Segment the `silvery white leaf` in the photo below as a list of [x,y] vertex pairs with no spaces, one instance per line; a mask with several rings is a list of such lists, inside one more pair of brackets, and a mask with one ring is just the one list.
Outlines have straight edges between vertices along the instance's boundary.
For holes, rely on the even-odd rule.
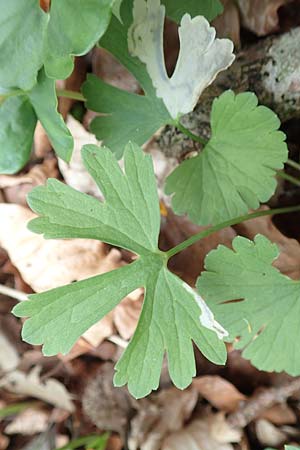
[[163,36],[165,13],[165,7],[160,4],[160,0],[134,0],[133,23],[128,31],[128,44],[131,54],[139,58],[146,66],[148,72],[157,91],[157,96],[163,100],[170,114],[174,119],[193,110],[203,90],[213,82],[219,72],[228,68],[233,62],[235,58],[233,54],[233,43],[228,39],[215,39],[216,31],[203,16],[197,16],[193,18],[188,14],[183,15],[179,29],[180,50],[176,68],[171,78],[169,78],[166,70],[163,49]]

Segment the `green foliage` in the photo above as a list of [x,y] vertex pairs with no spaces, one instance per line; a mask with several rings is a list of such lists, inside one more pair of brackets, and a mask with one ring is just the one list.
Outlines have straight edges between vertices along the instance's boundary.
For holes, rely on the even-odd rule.
[[[295,281],[280,273],[272,264],[278,255],[278,248],[262,235],[257,235],[253,242],[241,237],[236,237],[233,242],[233,250],[220,245],[217,250],[211,251],[206,258],[205,263],[206,272],[201,275],[197,284],[198,291],[203,295],[216,317],[229,332],[229,341],[233,342],[236,348],[244,349],[243,356],[248,359],[259,369],[278,372],[285,371],[292,375],[300,375],[300,349],[298,343],[300,336],[299,326],[300,304],[300,281]],[[239,302],[229,303],[234,300]]]
[[50,13],[46,13],[40,8],[38,0],[29,0],[25,2],[17,0],[0,0],[1,14],[0,21],[0,87],[5,88],[19,88],[23,90],[30,90],[36,82],[39,69],[45,64],[47,74],[54,78],[64,78],[68,76],[73,68],[72,56],[87,53],[105,32],[110,19],[113,0],[63,0],[52,0]]
[[191,383],[195,370],[192,339],[210,361],[221,364],[225,362],[226,353],[222,338],[227,332],[217,323],[201,298],[188,285],[166,269],[167,257],[157,248],[160,223],[159,205],[151,157],[143,154],[136,145],[129,144],[124,152],[125,174],[121,171],[113,154],[107,149],[94,146],[86,146],[83,151],[83,161],[106,198],[102,204],[94,198],[78,192],[56,180],[49,180],[46,187],[37,187],[29,195],[29,206],[41,216],[31,222],[30,229],[38,233],[43,233],[46,238],[69,238],[76,237],[98,239],[130,250],[138,254],[139,258],[132,264],[104,274],[43,293],[30,296],[30,300],[15,306],[14,313],[18,316],[30,317],[23,327],[23,339],[32,344],[44,344],[43,349],[45,355],[68,352],[79,336],[116,306],[123,298],[138,287],[144,287],[146,292],[144,304],[139,323],[133,338],[116,368],[115,384],[119,386],[128,383],[129,390],[135,397],[142,397],[158,387],[163,355],[167,351],[170,376],[176,386],[184,388]]
[[174,20],[174,21],[179,22],[185,13],[189,13],[193,17],[201,15],[205,17],[210,21],[214,19],[218,15],[222,13],[223,9],[222,3],[218,0],[185,0],[184,2],[181,0],[163,0],[162,3],[166,6],[167,16]]
[[[83,161],[105,198],[103,202],[73,189],[55,179],[49,180],[46,186],[35,188],[29,195],[29,205],[39,216],[28,225],[31,230],[48,238],[94,238],[137,254],[133,263],[95,277],[34,295],[14,308],[14,315],[28,318],[23,328],[23,340],[43,347],[44,355],[67,353],[86,330],[105,316],[128,294],[142,286],[145,291],[144,304],[134,336],[117,364],[114,382],[116,386],[128,385],[130,391],[137,399],[158,388],[163,357],[167,354],[170,377],[176,386],[182,389],[189,385],[196,371],[192,343],[213,363],[224,364],[226,359],[225,338],[243,351],[244,356],[260,369],[300,375],[300,354],[299,345],[300,281],[294,281],[281,274],[272,264],[278,255],[277,247],[259,234],[253,242],[241,237],[234,238],[232,250],[221,245],[206,257],[206,271],[198,278],[197,287],[208,303],[188,285],[167,269],[168,259],[200,238],[239,220],[235,218],[269,200],[276,187],[275,175],[287,159],[287,147],[277,116],[265,106],[259,106],[255,94],[226,92],[214,101],[211,114],[211,138],[198,155],[183,162],[167,179],[166,192],[172,195],[173,210],[179,214],[187,213],[194,222],[202,225],[219,224],[165,252],[159,251],[160,209],[151,157],[142,153],[137,144],[143,144],[161,127],[167,124],[180,126],[179,117],[193,110],[203,90],[212,83],[219,72],[230,66],[234,59],[232,41],[215,38],[215,32],[208,22],[222,11],[220,0],[162,0],[168,16],[179,23],[180,52],[174,73],[169,77],[165,68],[163,35],[165,11],[159,0],[52,0],[49,14],[40,9],[38,0],[0,0],[2,11],[0,21],[0,172],[9,174],[20,170],[29,159],[36,122],[40,119],[58,156],[69,162],[74,141],[57,109],[55,79],[65,78],[72,72],[74,56],[86,54],[98,41],[127,68],[140,84],[143,95],[126,92],[90,75],[82,88],[88,108],[102,114],[91,123],[91,129],[113,152],[104,147],[84,146]],[[105,448],[107,436],[75,440],[68,448],[84,445],[100,450]],[[124,173],[116,160],[122,157],[124,147]],[[205,140],[184,131],[201,143]]]
[[40,120],[45,129],[52,144],[58,155],[63,159],[67,161],[70,159],[73,147],[73,139],[61,116],[57,111],[57,99],[55,91],[55,81],[47,78],[43,70],[41,70],[38,76],[37,83],[32,90],[19,96],[14,96],[10,97],[4,101],[0,108],[0,121],[1,125],[0,138],[0,172],[9,174],[17,172],[25,165],[29,158],[31,151],[33,140],[33,136],[37,120]]
[[[137,58],[130,54],[127,42],[129,29],[133,20],[132,10],[133,0],[123,0],[120,13],[122,20],[113,17],[107,32],[100,42],[101,46],[114,55],[134,76],[140,84],[144,92],[143,96],[127,92],[105,83],[95,76],[90,76],[83,87],[83,93],[87,101],[87,108],[103,114],[99,117],[95,118],[91,124],[91,130],[100,139],[115,153],[118,158],[122,157],[122,152],[129,139],[140,145],[147,141],[160,127],[174,121],[163,102],[157,95],[156,90],[144,64]],[[219,11],[220,3],[213,1],[205,2],[201,5],[193,0],[183,7],[182,3],[165,0],[167,13],[179,21],[184,11],[195,15],[196,11],[211,17]],[[181,69],[178,73],[181,77],[176,76],[178,86],[170,86],[168,90],[172,93],[169,97],[176,99],[177,93],[176,87],[185,86],[181,79],[188,80],[186,70],[188,70],[187,57],[190,63],[196,58],[192,57],[189,48],[184,47],[183,55],[179,58]],[[163,42],[157,41],[154,36],[154,45],[158,45],[161,56],[162,71],[164,72],[163,49]],[[194,104],[199,96],[199,87],[195,86],[193,102]],[[150,13],[149,19],[144,19],[151,29],[151,16],[155,26],[156,20]],[[181,97],[185,99],[190,97],[185,94],[193,89],[188,86]],[[158,53],[154,50],[154,64],[158,59]],[[212,67],[211,71],[216,72],[214,64],[205,64]],[[144,46],[150,46],[150,41],[145,40]],[[163,27],[163,22],[156,24],[159,28]],[[224,64],[221,57],[218,66]],[[183,43],[188,43],[189,39],[183,39]],[[199,81],[199,71],[199,67],[196,67]],[[160,6],[157,1],[153,7]],[[219,40],[218,43],[223,44],[223,40]],[[142,10],[139,5],[137,11]],[[160,73],[160,67],[156,72]],[[160,34],[160,29],[156,31]],[[225,55],[224,59],[228,59]]]
[[126,92],[118,88],[114,87],[91,75],[83,86],[82,92],[87,100],[87,107],[92,110],[106,115],[95,118],[91,124],[91,130],[100,139],[115,153],[118,158],[122,157],[123,150],[128,141],[132,140],[140,145],[146,141],[156,132],[158,128],[172,121],[172,120],[161,99],[156,98],[156,93],[145,67],[138,59],[131,56],[128,51],[127,38],[128,28],[132,21],[132,0],[124,0],[121,8],[123,24],[117,18],[113,17],[107,32],[101,41],[101,46],[114,55],[137,79],[144,91],[143,96]]
[[0,20],[0,87],[5,88],[20,88],[24,90],[28,90],[32,88],[35,83],[37,78],[37,74],[43,63],[43,38],[48,20],[47,16],[40,7],[37,0],[28,0],[24,1],[16,0],[0,0],[0,7],[1,11]]
[[31,152],[33,137],[36,124],[36,115],[27,97],[12,97],[7,99],[0,108],[0,121],[1,125],[0,134],[0,172],[6,174],[14,173],[24,166],[28,159]]
[[195,157],[184,161],[168,178],[166,184],[166,193],[173,194],[172,204],[174,211],[178,214],[187,213],[193,222],[203,225],[215,224],[246,213],[250,208],[255,209],[259,207],[259,202],[266,202],[274,192],[276,187],[275,170],[282,168],[287,158],[287,148],[284,133],[278,131],[280,122],[276,115],[269,109],[263,106],[257,106],[258,101],[256,96],[252,93],[244,93],[236,95],[231,91],[227,91],[214,101],[211,116],[211,122],[212,136],[202,152]]
[[73,71],[73,55],[82,55],[87,53],[97,42],[107,29],[111,16],[111,11],[113,0],[64,0],[63,3],[59,0],[52,0],[49,20],[45,40],[45,57],[44,62],[46,71],[49,76],[55,78],[66,78]]

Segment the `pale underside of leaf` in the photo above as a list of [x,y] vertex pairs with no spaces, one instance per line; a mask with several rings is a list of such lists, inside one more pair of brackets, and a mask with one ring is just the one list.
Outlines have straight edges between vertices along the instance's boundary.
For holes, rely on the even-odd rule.
[[234,60],[233,49],[233,43],[227,39],[215,39],[215,31],[203,16],[198,16],[192,19],[189,14],[184,14],[179,28],[180,50],[174,74],[169,78],[166,70],[163,46],[163,36],[165,13],[165,7],[160,4],[160,0],[134,0],[133,16],[134,20],[128,32],[128,43],[131,54],[137,57],[146,64],[147,70],[156,89],[158,97],[162,98],[171,116],[175,119],[180,115],[187,113],[193,110],[203,90],[212,83],[219,72],[229,67]]
[[[216,317],[229,332],[229,339],[234,342],[235,347],[244,349],[243,355],[261,370],[274,371],[278,372],[285,371],[294,376],[300,374],[300,351],[298,343],[300,338],[299,326],[300,308],[300,282],[292,280],[280,273],[272,264],[278,253],[278,248],[262,235],[257,235],[253,243],[245,238],[237,237],[233,242],[233,250],[221,246],[216,250],[211,252],[206,259],[206,270],[198,280],[197,287],[214,313]],[[241,300],[233,303],[226,303],[237,298]]]

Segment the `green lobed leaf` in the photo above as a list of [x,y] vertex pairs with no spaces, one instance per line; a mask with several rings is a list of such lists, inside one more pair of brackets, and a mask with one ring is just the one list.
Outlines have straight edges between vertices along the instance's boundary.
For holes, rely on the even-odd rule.
[[45,55],[44,62],[47,75],[53,78],[65,78],[70,75],[73,69],[73,55],[82,55],[87,53],[97,42],[107,29],[111,16],[111,11],[113,0],[64,0],[63,3],[59,0],[51,0],[51,6],[50,15],[45,42]]
[[142,155],[141,151],[137,151],[133,145],[128,145],[125,162],[125,175],[121,170],[114,156],[108,149],[95,146],[85,146],[82,153],[85,166],[95,180],[107,200],[103,204],[95,198],[82,193],[54,179],[48,180],[47,185],[38,187],[31,192],[28,198],[29,205],[40,216],[32,221],[29,226],[32,231],[45,234],[45,238],[85,238],[96,239],[125,248],[139,254],[156,251],[160,224],[160,215],[157,191],[153,178],[152,162],[150,156]]
[[[300,374],[300,349],[298,344],[300,337],[299,321],[300,311],[300,281],[295,281],[280,273],[272,264],[278,255],[278,248],[262,235],[256,235],[254,242],[242,237],[236,237],[233,242],[233,250],[220,245],[216,250],[211,251],[206,258],[205,263],[206,272],[202,273],[198,280],[197,285],[198,290],[205,299],[217,318],[229,332],[229,341],[233,341],[236,348],[244,349],[243,356],[251,361],[253,365],[262,370],[279,372],[284,371],[294,376]],[[240,300],[232,304],[231,300]]]
[[7,98],[4,102],[0,104],[0,119],[1,123],[0,136],[0,173],[14,173],[22,169],[29,159],[33,143],[33,136],[37,121],[40,120],[58,156],[69,162],[73,148],[73,139],[62,117],[57,110],[57,99],[55,89],[55,81],[47,78],[43,69],[39,73],[37,82],[33,89],[21,95],[14,96]]
[[0,85],[2,88],[17,87],[26,90],[30,90],[35,83],[37,78],[37,74],[43,63],[43,41],[48,20],[47,14],[40,8],[37,0],[28,0],[24,1],[16,0],[0,0],[0,8],[1,12],[0,19]]
[[257,106],[258,102],[256,95],[249,92],[236,95],[231,91],[227,91],[218,98],[214,100],[211,117],[211,138],[202,152],[195,157],[186,160],[175,169],[167,179],[165,191],[169,194],[173,194],[172,207],[177,214],[187,213],[193,222],[203,225],[215,224],[246,213],[251,209],[257,209],[260,203],[268,200],[274,192],[276,187],[275,173],[277,169],[281,169],[287,158],[287,149],[284,132],[278,131],[280,122],[277,116],[269,108],[262,106]]
[[126,92],[107,84],[94,75],[88,75],[87,80],[84,85],[82,90],[84,95],[87,99],[87,104],[88,109],[106,114],[105,116],[97,117],[92,121],[90,128],[92,132],[108,146],[114,153],[118,159],[122,157],[124,145],[131,140],[140,145],[144,144],[162,125],[170,121],[170,117],[160,100],[153,96],[143,96]]
[[63,0],[52,0],[50,12],[46,13],[40,8],[38,0],[26,0],[26,2],[18,0],[0,0],[1,13],[0,22],[0,87],[5,88],[18,88],[28,91],[35,85],[39,69],[45,64],[47,74],[54,78],[65,78],[73,71],[73,56],[87,53],[95,44],[104,33],[110,21],[113,0]]
[[123,24],[114,16],[106,33],[101,40],[101,46],[114,55],[137,79],[144,91],[145,95],[133,94],[107,84],[95,76],[90,75],[82,88],[83,94],[87,100],[86,107],[94,111],[105,114],[93,120],[90,127],[92,132],[120,158],[128,141],[132,140],[140,145],[146,142],[159,128],[172,120],[161,99],[157,98],[150,78],[143,63],[129,54],[127,40],[128,29],[132,21],[132,0],[124,0],[121,8]]
[[2,104],[0,106],[0,121],[1,125],[0,132],[0,173],[5,174],[11,174],[17,172],[25,165],[29,158],[31,152],[33,137],[37,119],[34,111],[30,103],[27,98],[22,96],[23,97],[12,97],[8,99]]
[[80,193],[56,180],[50,180],[46,187],[37,187],[29,194],[29,205],[41,216],[31,221],[30,230],[44,234],[46,238],[68,238],[75,237],[99,239],[128,249],[138,254],[139,258],[131,264],[104,274],[43,293],[30,296],[29,300],[16,306],[13,311],[17,316],[28,317],[23,329],[23,339],[32,344],[44,344],[43,351],[46,355],[68,352],[82,333],[99,320],[112,309],[127,295],[138,287],[144,287],[146,292],[144,304],[139,323],[131,342],[117,366],[116,385],[128,383],[131,393],[137,397],[142,397],[158,387],[163,355],[167,352],[171,379],[177,387],[184,388],[191,382],[195,369],[192,340],[208,358],[217,363],[224,364],[226,357],[226,350],[222,339],[227,332],[215,321],[211,312],[200,297],[188,285],[167,270],[167,256],[158,249],[158,237],[160,225],[159,204],[151,157],[144,154],[135,144],[128,144],[124,154],[126,173],[122,172],[113,154],[108,149],[85,145],[83,152],[84,163],[106,198],[103,203],[85,194]]

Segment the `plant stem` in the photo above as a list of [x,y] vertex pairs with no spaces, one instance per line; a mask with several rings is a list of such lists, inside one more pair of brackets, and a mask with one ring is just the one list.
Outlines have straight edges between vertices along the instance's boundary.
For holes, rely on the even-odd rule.
[[298,179],[282,171],[278,171],[277,174],[277,175],[286,180],[300,187],[300,179]]
[[259,211],[249,214],[237,217],[221,223],[217,225],[213,226],[194,235],[189,238],[166,252],[168,259],[172,257],[182,251],[194,244],[198,241],[218,231],[227,227],[235,225],[239,223],[259,217],[271,215],[275,215],[288,213],[300,211],[300,205],[298,206],[288,207],[284,208],[280,208],[269,210]]
[[289,158],[286,162],[286,164],[290,166],[291,167],[292,167],[297,170],[300,171],[300,164],[290,159]]
[[23,301],[27,300],[28,296],[29,295],[25,293],[12,288],[10,288],[4,285],[0,284],[0,294],[13,298],[19,301]]
[[56,92],[58,97],[62,97],[80,101],[85,102],[86,100],[85,98],[80,92],[68,90],[62,89],[57,89]]
[[196,135],[193,133],[177,120],[178,121],[174,121],[174,123],[175,127],[179,129],[180,131],[191,139],[204,145],[206,145],[208,141],[208,140],[200,136]]

